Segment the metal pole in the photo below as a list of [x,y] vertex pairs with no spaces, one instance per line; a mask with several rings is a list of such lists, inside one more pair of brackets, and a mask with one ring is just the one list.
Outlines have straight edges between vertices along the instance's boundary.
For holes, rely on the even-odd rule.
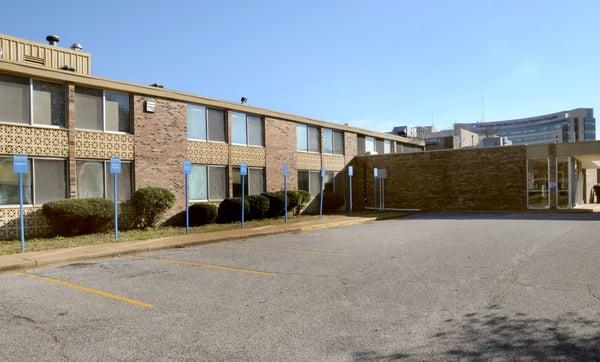
[[189,187],[188,180],[189,176],[186,172],[185,177],[185,198],[186,216],[185,233],[189,235]]
[[244,216],[245,207],[244,200],[245,192],[244,187],[245,189],[245,181],[244,183],[245,176],[243,175],[241,175],[241,181],[242,191],[241,196],[242,194],[241,211],[241,227],[244,228],[244,222],[245,214]]
[[379,197],[380,211],[380,212],[383,211],[383,179],[380,179]]
[[284,175],[284,198],[285,216],[285,223],[289,222],[288,221],[288,204],[287,185],[287,176]]
[[114,234],[115,240],[118,240],[118,192],[117,181],[118,183],[117,177],[117,173],[113,173],[114,179]]
[[385,179],[382,179],[382,212],[384,211],[385,207],[385,186]]
[[323,181],[323,176],[321,172],[321,177],[320,194],[320,219],[324,218],[323,217]]
[[349,179],[349,209],[350,215],[352,212],[352,177],[350,174]]
[[23,192],[23,188],[22,173],[19,173],[19,192],[20,214],[20,231],[21,245],[21,249],[22,253],[25,253],[25,248],[24,227],[24,219]]

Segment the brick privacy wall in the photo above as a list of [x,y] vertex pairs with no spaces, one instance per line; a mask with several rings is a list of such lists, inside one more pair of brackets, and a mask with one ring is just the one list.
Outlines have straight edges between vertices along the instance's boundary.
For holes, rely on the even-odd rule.
[[381,156],[358,156],[351,162],[355,165],[353,195],[354,207],[358,209],[374,205],[373,167],[386,168],[388,177],[385,183],[385,206],[391,208],[414,208],[427,211],[442,210],[503,210],[518,211],[526,209],[526,145],[494,148],[450,150],[416,153],[380,155]]
[[[134,134],[135,185],[136,189],[146,186],[162,187],[171,190],[176,196],[176,204],[166,216],[172,215],[185,208],[185,190],[184,177],[182,173],[182,161],[188,158],[187,124],[186,103],[134,95],[133,105],[135,136]],[[144,101],[156,101],[156,113],[146,113],[144,110]]]
[[288,189],[297,189],[298,185],[297,180],[297,173],[298,169],[297,165],[296,144],[296,123],[271,118],[265,118],[265,133],[266,179],[266,187],[267,191],[277,191],[283,189],[283,178],[281,172],[282,166],[287,163],[289,168],[288,185]]

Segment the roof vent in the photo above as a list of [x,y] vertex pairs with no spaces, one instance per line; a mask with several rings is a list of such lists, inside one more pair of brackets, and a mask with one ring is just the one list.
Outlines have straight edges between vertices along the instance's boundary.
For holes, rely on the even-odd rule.
[[72,44],[70,48],[75,51],[83,51],[84,48],[83,47],[80,43],[76,43]]
[[54,46],[58,45],[57,44],[60,40],[58,36],[54,35],[49,35],[46,37],[46,41],[47,39],[49,45]]
[[154,83],[150,85],[150,86],[158,88],[164,88],[164,85],[160,83]]

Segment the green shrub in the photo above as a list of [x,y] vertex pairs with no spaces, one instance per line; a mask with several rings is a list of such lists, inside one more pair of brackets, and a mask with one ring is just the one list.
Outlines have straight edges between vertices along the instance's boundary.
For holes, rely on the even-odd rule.
[[[285,203],[284,198],[284,191],[279,191],[275,192],[268,192],[261,194],[269,199],[269,209],[264,217],[269,217],[271,218],[280,216],[284,214]],[[290,209],[288,205],[288,210]]]
[[288,190],[288,205],[289,209],[298,208],[300,209],[307,205],[311,198],[310,193],[304,190]]
[[333,192],[324,192],[323,197],[323,208],[324,212],[332,212],[336,211],[341,208],[344,204],[344,198],[341,193]]
[[120,230],[127,230],[134,229],[138,227],[139,219],[136,211],[131,199],[123,202],[119,205],[119,213],[118,217],[119,227]]
[[[213,223],[216,221],[218,213],[218,209],[215,205],[204,203],[197,203],[189,206],[189,226],[200,226]],[[165,224],[169,226],[185,226],[185,220],[186,214],[185,210],[178,213],[167,220]]]
[[248,220],[255,219],[260,219],[264,217],[269,210],[270,204],[270,199],[262,195],[251,195],[246,198],[246,202],[248,203],[250,208],[247,216]]
[[167,189],[155,187],[145,187],[134,191],[130,200],[130,206],[135,214],[132,218],[136,227],[143,228],[154,226],[159,222],[161,218],[175,203],[175,195]]
[[99,232],[106,231],[113,222],[114,213],[112,201],[102,198],[92,198],[88,199],[68,199],[49,202],[43,205],[42,212],[48,223],[54,230],[56,234],[67,236],[95,233]]
[[[225,199],[219,205],[217,221],[223,223],[237,221],[241,220],[241,198],[238,197]],[[245,199],[244,207],[245,215],[246,219],[250,211],[250,207],[249,203]]]

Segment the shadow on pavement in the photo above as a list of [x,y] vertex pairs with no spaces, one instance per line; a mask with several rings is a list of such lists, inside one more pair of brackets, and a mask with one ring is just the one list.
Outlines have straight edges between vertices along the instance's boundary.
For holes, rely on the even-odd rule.
[[600,360],[600,321],[578,317],[575,313],[565,313],[556,319],[531,318],[525,313],[506,314],[495,306],[491,306],[482,313],[467,313],[459,319],[451,319],[445,320],[441,330],[430,337],[426,348],[428,352],[420,353],[413,353],[405,351],[387,355],[370,352],[361,352],[354,355],[354,360],[389,361],[407,358],[421,360],[567,360]]
[[537,220],[560,221],[566,220],[579,221],[600,221],[600,213],[582,212],[560,212],[555,212],[423,212],[408,216],[405,218],[431,220]]

